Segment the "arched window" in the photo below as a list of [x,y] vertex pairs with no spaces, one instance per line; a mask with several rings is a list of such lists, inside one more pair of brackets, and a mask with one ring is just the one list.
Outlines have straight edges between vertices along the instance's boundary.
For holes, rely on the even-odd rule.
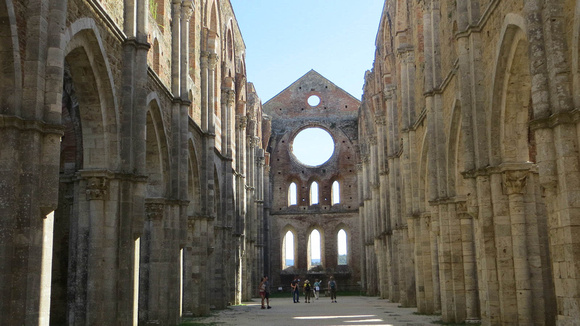
[[334,181],[332,185],[332,189],[331,194],[332,205],[339,204],[340,202],[340,186],[338,181]]
[[318,183],[315,181],[311,183],[310,190],[310,205],[314,205],[319,203],[319,190]]
[[347,237],[346,230],[342,229],[340,231],[339,229],[337,240],[338,238],[338,265],[347,265],[348,263],[348,258]]
[[296,183],[292,182],[289,187],[288,192],[288,206],[295,205],[297,205],[297,187]]
[[319,230],[314,229],[311,233],[309,239],[309,245],[308,249],[309,257],[309,269],[315,266],[321,265],[321,239]]
[[294,242],[294,235],[292,231],[287,231],[285,235],[283,240],[282,251],[282,261],[283,269],[290,267],[295,265],[294,260],[294,249],[295,251]]

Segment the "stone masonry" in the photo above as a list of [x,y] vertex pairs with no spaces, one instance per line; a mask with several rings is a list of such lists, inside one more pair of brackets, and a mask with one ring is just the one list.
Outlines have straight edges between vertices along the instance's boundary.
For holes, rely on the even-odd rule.
[[481,321],[483,325],[580,325],[580,230],[580,174],[579,137],[580,76],[579,71],[580,1],[538,0],[422,0],[418,1],[386,0],[376,40],[375,59],[372,70],[366,73],[363,99],[359,113],[359,137],[362,166],[358,179],[362,180],[361,215],[364,241],[363,272],[367,293],[375,293],[406,306],[417,306],[419,313],[441,313],[445,322]]
[[[263,105],[264,110],[271,122],[271,134],[267,148],[270,158],[270,184],[269,234],[268,249],[271,279],[274,286],[288,290],[294,276],[299,276],[302,281],[307,280],[322,279],[326,283],[331,275],[335,277],[343,290],[359,290],[361,278],[360,269],[360,228],[358,214],[358,194],[357,173],[358,151],[357,112],[360,102],[315,71],[311,70]],[[297,160],[292,151],[294,137],[302,130],[315,127],[326,130],[334,140],[334,153],[328,161],[318,166],[306,165]],[[310,236],[315,229],[320,233],[321,261],[319,266],[310,264]],[[285,267],[284,250],[284,237],[289,230],[294,236],[294,265]],[[347,260],[345,264],[338,264],[338,233],[342,229],[347,234]],[[310,189],[315,181],[318,185],[318,203],[312,203],[310,199]],[[338,203],[332,202],[332,187],[334,182],[338,182],[340,199]],[[296,186],[296,204],[289,203],[289,187],[293,182]],[[307,100],[312,96],[318,97],[319,102],[312,105]]]
[[257,286],[256,274],[261,274],[264,254],[262,241],[264,181],[264,158],[261,105],[253,86],[246,81],[245,46],[229,1],[207,0],[0,0],[0,219],[0,325],[178,325],[183,316],[202,315],[252,297]]

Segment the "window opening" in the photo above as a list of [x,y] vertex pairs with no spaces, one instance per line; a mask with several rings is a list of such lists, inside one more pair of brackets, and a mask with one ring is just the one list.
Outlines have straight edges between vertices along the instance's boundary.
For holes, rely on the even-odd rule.
[[320,97],[316,95],[311,95],[307,100],[308,104],[312,107],[315,107],[319,105],[321,101]]
[[318,204],[319,202],[319,190],[318,183],[315,181],[311,183],[310,190],[310,204],[313,205]]
[[340,202],[340,186],[338,181],[334,181],[332,185],[332,189],[331,194],[332,205],[339,204]]
[[283,259],[282,260],[283,265],[283,269],[285,269],[289,267],[294,266],[294,235],[292,231],[288,231],[284,237],[282,255]]
[[341,229],[338,233],[338,265],[347,265],[348,260],[347,241],[347,235],[345,230]]
[[292,182],[289,187],[288,194],[288,206],[295,205],[297,205],[297,187],[296,183]]
[[320,232],[315,229],[311,232],[309,242],[309,251],[310,255],[309,264],[309,269],[313,267],[321,265],[321,239]]
[[331,158],[334,153],[334,140],[328,131],[318,127],[311,127],[301,130],[294,138],[291,147],[291,151],[294,156],[301,164],[309,166],[318,166],[324,164]]

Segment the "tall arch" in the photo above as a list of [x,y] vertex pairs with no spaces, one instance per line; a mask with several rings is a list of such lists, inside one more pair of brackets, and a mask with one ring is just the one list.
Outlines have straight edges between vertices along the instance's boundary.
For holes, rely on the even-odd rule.
[[309,270],[317,266],[321,266],[323,262],[323,244],[322,233],[315,226],[310,232],[308,236],[307,251],[307,256],[308,268]]
[[169,169],[170,171],[168,141],[166,136],[160,107],[157,100],[153,100],[149,102],[149,108],[146,120],[146,169],[148,177],[147,190],[146,195],[150,198],[162,198],[166,196],[169,185]]
[[283,270],[296,266],[297,254],[297,234],[295,230],[291,227],[287,227],[283,229],[281,240],[282,239],[280,249],[281,247],[281,265]]
[[[119,148],[120,144],[118,127],[120,123],[119,113],[110,65],[106,57],[102,39],[93,19],[83,18],[72,24],[65,32],[64,41],[66,45],[65,50],[65,60],[70,67],[70,73],[79,101],[82,123],[82,134],[84,142],[91,144],[84,147],[84,163],[86,169],[105,168],[116,170],[120,164]],[[100,96],[94,96],[95,90]]]
[[319,188],[319,184],[317,181],[313,181],[310,183],[309,190],[309,200],[310,198],[309,204],[311,205],[315,205],[319,204],[319,192],[320,194]]
[[[106,290],[113,284],[134,282],[132,276],[109,272],[116,270],[118,260],[126,258],[119,253],[117,244],[111,244],[108,240],[117,229],[103,227],[107,225],[119,225],[118,202],[114,200],[115,188],[108,186],[113,177],[107,171],[117,171],[120,165],[119,148],[119,114],[111,71],[99,32],[93,19],[84,18],[72,23],[64,32],[64,67],[62,97],[62,116],[66,130],[64,141],[61,145],[61,173],[58,208],[55,212],[53,247],[53,269],[54,275],[51,292],[51,324],[66,321],[79,324],[92,323],[81,308],[70,315],[58,306],[64,302],[79,307],[85,307],[99,297],[104,303],[96,309],[115,310],[120,302]],[[91,200],[100,201],[110,214],[91,206]],[[110,319],[116,319],[117,315],[111,314],[99,320],[105,323]],[[106,195],[94,190],[104,186],[109,188]],[[101,223],[90,223],[97,220]]]
[[490,131],[488,137],[491,165],[497,165],[503,162],[529,162],[531,157],[528,144],[531,134],[528,130],[529,121],[533,118],[533,111],[531,107],[531,78],[529,70],[528,42],[525,33],[525,25],[522,17],[508,14],[502,36],[502,41],[498,52],[493,86],[491,110],[488,119],[488,127]]

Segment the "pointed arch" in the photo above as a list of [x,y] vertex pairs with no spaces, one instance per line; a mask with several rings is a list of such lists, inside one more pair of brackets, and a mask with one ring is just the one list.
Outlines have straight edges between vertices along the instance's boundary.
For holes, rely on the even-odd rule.
[[148,110],[146,120],[146,170],[148,178],[146,197],[153,198],[161,198],[168,195],[169,184],[169,172],[170,168],[169,159],[169,148],[158,98],[156,93],[151,93],[148,97]]
[[319,204],[319,185],[317,181],[313,181],[310,183],[309,190],[310,190],[309,193],[310,205],[315,205]]
[[334,180],[333,184],[332,182],[331,195],[331,203],[332,205],[336,205],[341,203],[341,190],[340,183],[338,180]]
[[288,189],[288,206],[297,205],[298,201],[298,197],[297,186],[296,182],[293,181],[289,184]]
[[322,235],[320,231],[315,227],[309,233],[307,246],[308,270],[318,266],[322,265],[322,258],[323,248],[322,243],[323,243],[322,239]]
[[534,135],[529,130],[529,120],[533,119],[533,111],[531,105],[531,79],[529,68],[528,43],[525,32],[525,22],[523,17],[508,13],[506,17],[496,58],[496,65],[493,78],[492,98],[490,113],[488,117],[488,127],[490,131],[488,135],[489,152],[492,165],[497,165],[503,162],[527,162],[535,159],[534,148],[530,147]]
[[343,224],[338,231],[336,235],[337,243],[337,265],[348,265],[349,259],[349,252],[348,233]]
[[200,164],[198,155],[192,139],[190,138],[188,142],[188,149],[189,147],[188,156],[188,198],[189,202],[188,209],[188,216],[192,216],[201,213],[201,193],[200,170]]
[[460,187],[462,190],[463,180],[460,171],[464,168],[461,164],[465,161],[462,156],[463,151],[461,147],[462,141],[461,123],[462,119],[461,103],[459,100],[455,100],[452,108],[451,121],[447,135],[447,167],[448,171],[447,176],[447,194],[451,197],[461,194]]
[[107,59],[99,32],[93,19],[87,18],[82,18],[72,24],[65,32],[64,39],[65,45],[65,61],[70,67],[70,73],[79,101],[80,113],[82,122],[83,154],[84,169],[107,168],[114,170],[120,165],[119,145],[119,113],[110,65]]
[[284,270],[288,268],[296,266],[297,249],[296,242],[297,238],[295,229],[291,226],[286,226],[282,232],[281,257],[282,257],[281,261],[282,269]]

